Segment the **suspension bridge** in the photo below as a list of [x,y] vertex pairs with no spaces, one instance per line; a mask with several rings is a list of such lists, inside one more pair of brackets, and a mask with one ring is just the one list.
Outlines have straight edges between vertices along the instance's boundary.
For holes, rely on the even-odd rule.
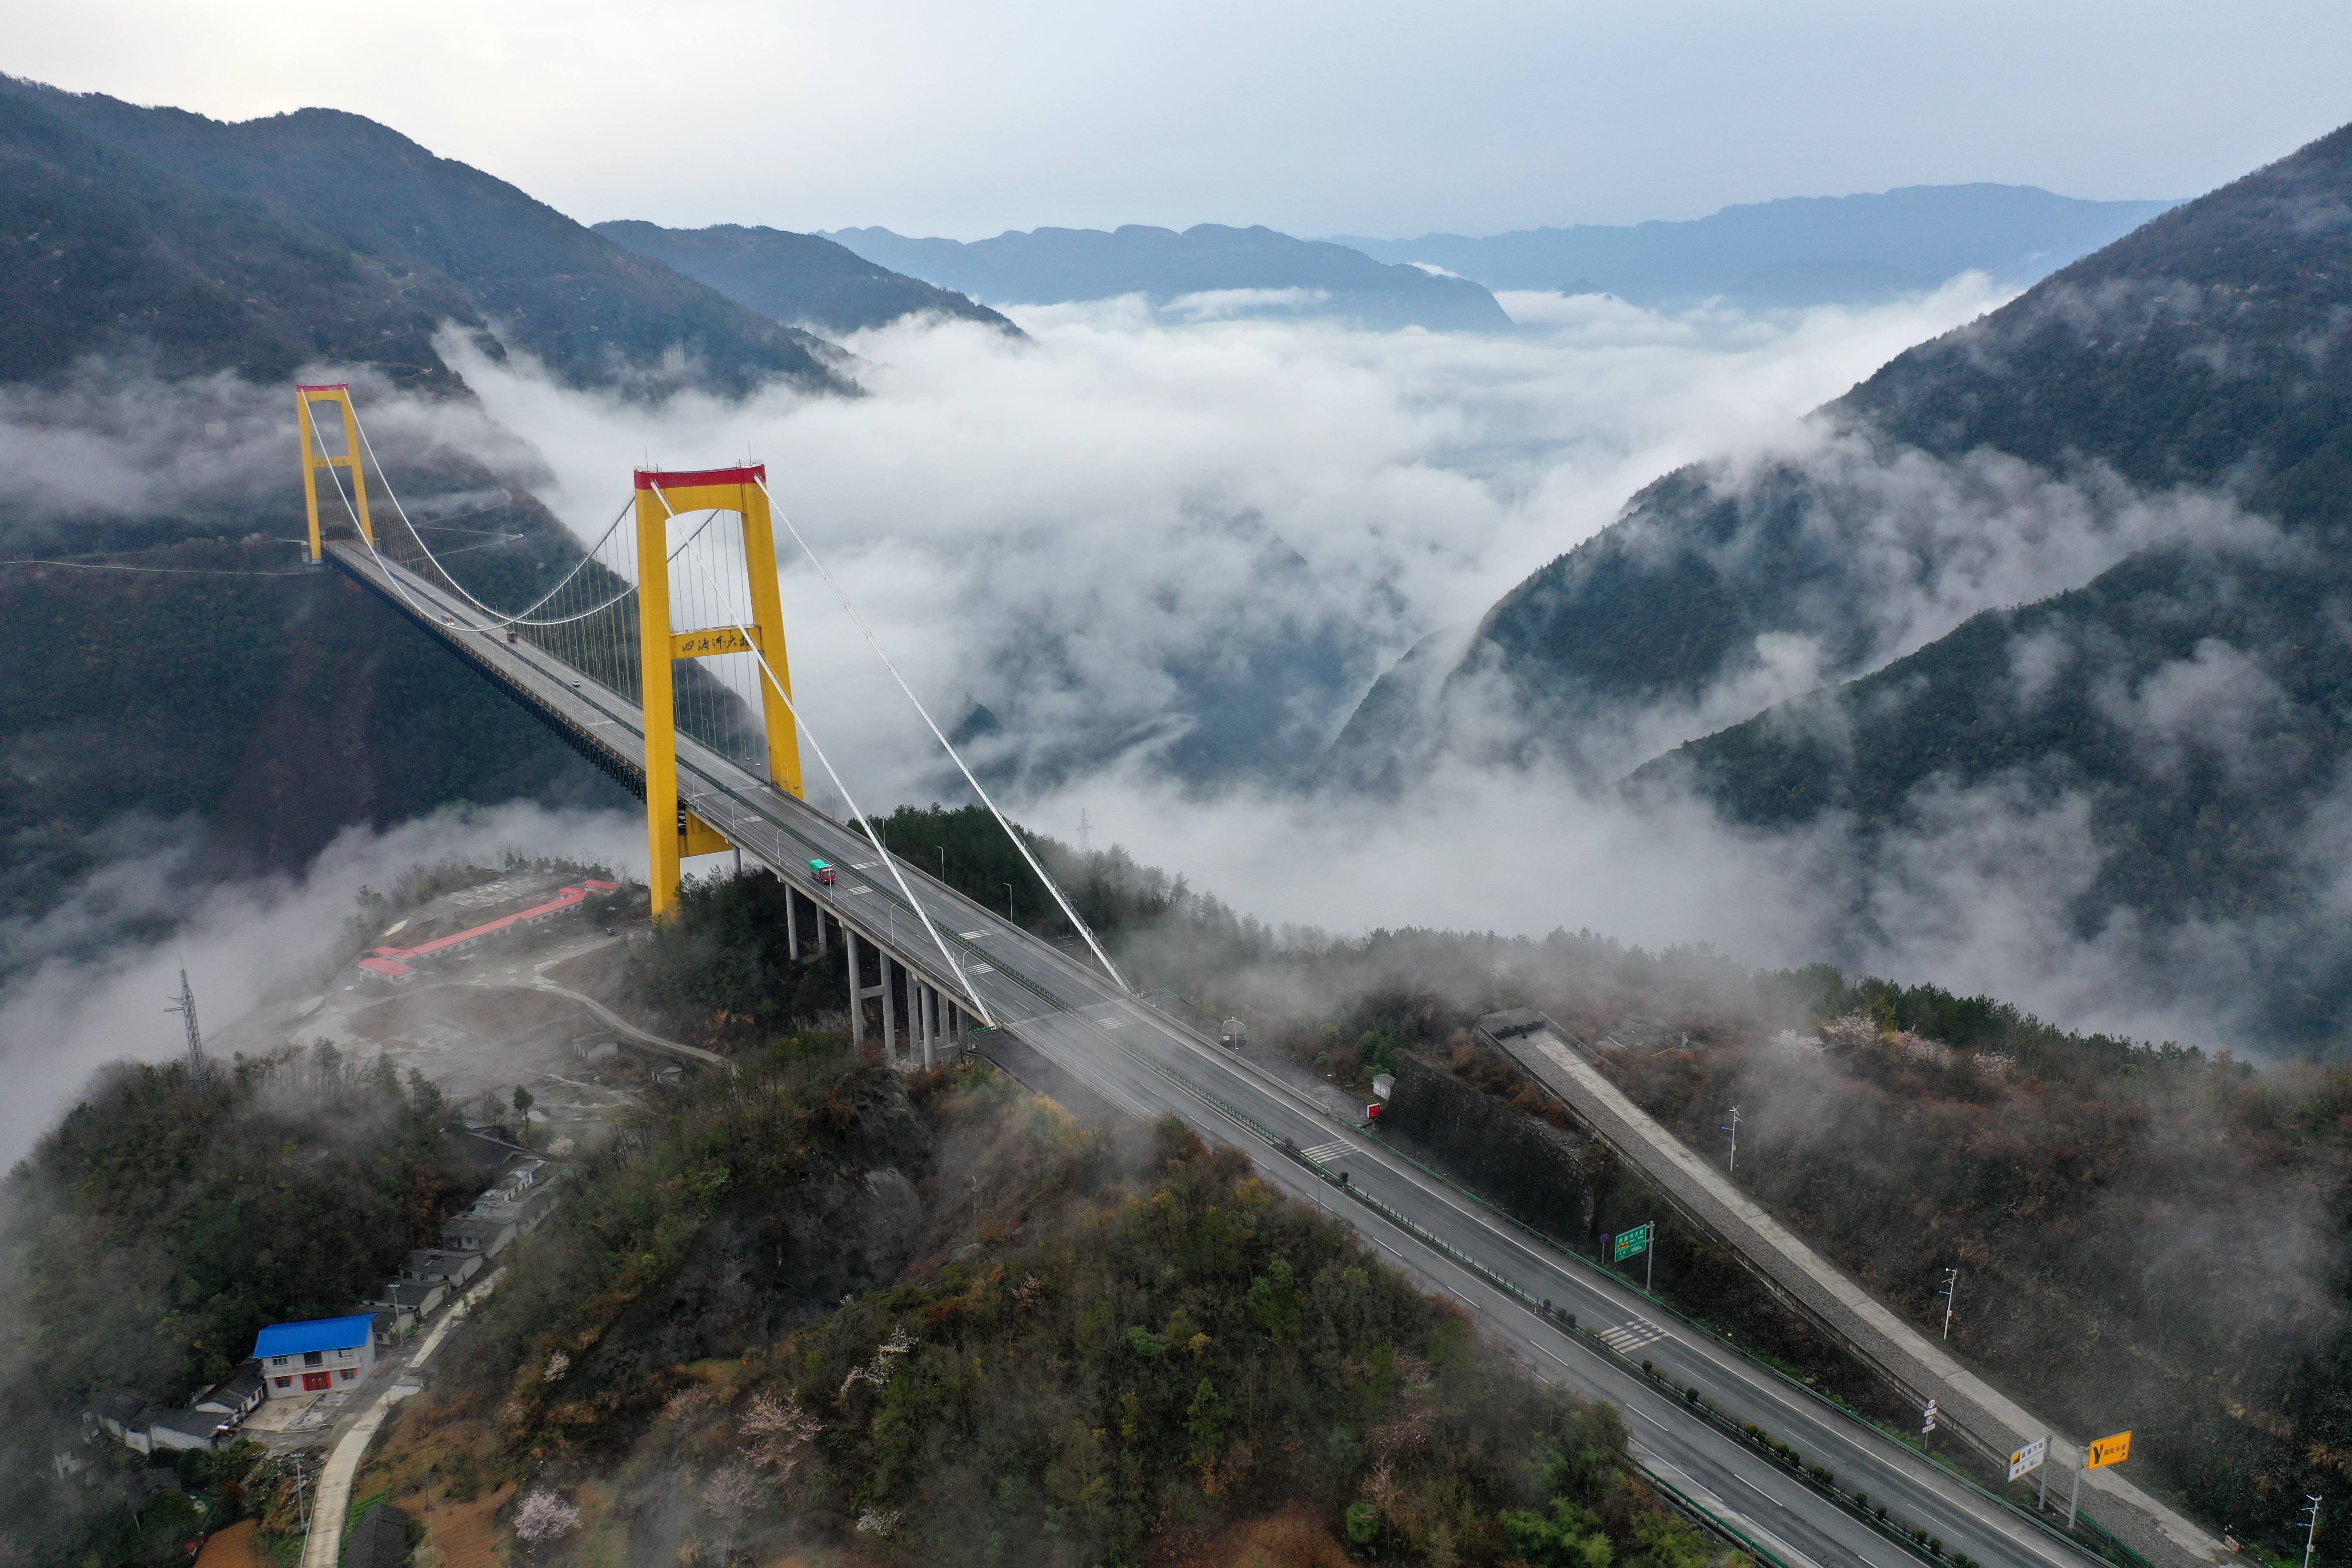
[[[793,698],[774,531],[780,521],[821,583],[835,581],[771,493],[763,466],[634,473],[628,500],[554,583],[493,607],[428,548],[375,459],[347,385],[297,388],[310,561],[346,574],[474,666],[586,758],[644,798],[655,918],[675,910],[684,858],[732,848],[784,883],[791,953],[844,949],[851,1032],[900,1065],[923,1066],[973,1049],[1075,1109],[1146,1120],[1176,1113],[1213,1139],[1251,1150],[1266,1182],[1342,1218],[1388,1259],[1475,1315],[1480,1332],[1539,1377],[1606,1399],[1629,1413],[1633,1454],[1653,1481],[1704,1525],[1773,1568],[1943,1568],[1962,1556],[1985,1568],[2085,1568],[2100,1559],[2038,1517],[1759,1363],[1620,1279],[1494,1211],[1370,1134],[1347,1103],[1226,1051],[1187,1014],[1137,994],[1018,835],[1005,829],[1084,940],[1085,957],[1063,950],[888,851]],[[899,689],[991,812],[995,805],[893,665]],[[803,750],[812,754],[846,814],[838,818],[804,799]],[[1803,1471],[1753,1440],[1757,1428],[1821,1461],[1822,1471]],[[2161,1568],[2185,1568],[2209,1554],[2147,1538]]]

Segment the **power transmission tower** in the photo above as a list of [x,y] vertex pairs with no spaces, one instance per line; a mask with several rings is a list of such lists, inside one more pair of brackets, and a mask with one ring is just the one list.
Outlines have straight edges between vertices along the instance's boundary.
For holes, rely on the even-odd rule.
[[184,1021],[192,1080],[199,1091],[208,1087],[208,1069],[205,1055],[195,1004],[186,971],[183,968],[180,972],[181,987],[179,994],[165,1010],[182,1015]]

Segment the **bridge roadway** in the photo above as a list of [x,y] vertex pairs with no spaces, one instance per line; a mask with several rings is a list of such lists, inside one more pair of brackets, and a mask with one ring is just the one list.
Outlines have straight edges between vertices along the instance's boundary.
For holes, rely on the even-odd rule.
[[[1658,1310],[1616,1279],[1525,1233],[1321,1109],[1312,1097],[1124,994],[1107,977],[902,861],[902,869],[1003,1028],[1117,1109],[1143,1120],[1174,1112],[1210,1136],[1250,1151],[1269,1184],[1341,1217],[1389,1260],[1475,1313],[1480,1332],[1539,1377],[1614,1403],[1624,1412],[1634,1455],[1649,1474],[1785,1568],[1898,1568],[1924,1557],[1871,1525],[1639,1370],[1641,1360],[1713,1403],[1730,1422],[1757,1424],[1902,1522],[1990,1568],[2076,1568],[2098,1561],[2043,1526],[1718,1341]],[[862,835],[681,734],[680,792],[685,805],[788,884],[950,996],[960,988]],[[408,613],[624,781],[642,775],[642,731],[636,707],[526,642],[510,644],[463,602],[351,542],[330,545],[332,563]],[[814,856],[843,868],[837,885],[815,885],[804,865]],[[1547,1300],[1592,1331],[1577,1332],[1528,1303]],[[392,575],[425,613],[419,615],[393,590]]]

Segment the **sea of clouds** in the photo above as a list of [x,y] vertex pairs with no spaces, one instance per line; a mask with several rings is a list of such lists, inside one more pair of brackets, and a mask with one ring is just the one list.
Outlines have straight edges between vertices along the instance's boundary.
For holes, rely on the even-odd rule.
[[[2001,302],[1982,279],[1964,278],[1928,296],[1871,309],[1657,314],[1601,296],[1505,295],[1517,334],[1378,333],[1238,311],[1232,301],[1114,300],[1019,310],[1026,342],[968,322],[908,321],[849,339],[863,398],[811,398],[784,388],[738,404],[686,395],[658,405],[562,387],[524,362],[488,363],[454,338],[445,349],[479,401],[457,405],[373,398],[362,410],[395,479],[404,455],[462,447],[593,539],[628,498],[631,468],[765,461],[776,499],[942,724],[984,703],[1000,723],[977,747],[1016,816],[1069,840],[1080,824],[1264,920],[1343,933],[1406,924],[1529,932],[1587,927],[1642,944],[1706,942],[1759,964],[1822,959],[2006,996],[2058,1019],[2149,1035],[2226,1040],[2234,1015],[2189,976],[2150,986],[2145,933],[2122,922],[2085,938],[2071,900],[2097,870],[2077,805],[1978,794],[1937,803],[1912,838],[1858,865],[1834,819],[1793,837],[1732,832],[1692,803],[1633,806],[1546,776],[1439,759],[1396,800],[1354,800],[1297,788],[1375,677],[1428,633],[1467,626],[1524,575],[1606,526],[1634,490],[1681,464],[1829,450],[1802,417],[1901,351]],[[0,1002],[0,1050],[20,1064],[37,1038],[43,1065],[3,1140],[16,1148],[98,1056],[169,1053],[174,1021],[146,1011],[181,960],[226,973],[218,1007],[260,994],[272,953],[388,867],[511,840],[636,865],[630,831],[528,812],[508,820],[446,819],[339,844],[297,885],[215,889],[172,943],[127,955],[116,981],[75,960],[37,966]],[[779,542],[797,703],[863,806],[960,797],[955,777],[835,596],[786,537]],[[139,408],[144,428],[226,427],[259,459],[282,415],[218,382]],[[2021,597],[2072,586],[2107,553],[2051,547],[2049,507],[2021,525],[2059,581],[1990,579]],[[57,408],[0,407],[0,449],[36,448]],[[123,411],[85,406],[67,425],[128,426]],[[2204,929],[2196,939],[2242,970],[2244,956]],[[70,467],[42,469],[68,510]],[[136,509],[119,486],[93,503]]]

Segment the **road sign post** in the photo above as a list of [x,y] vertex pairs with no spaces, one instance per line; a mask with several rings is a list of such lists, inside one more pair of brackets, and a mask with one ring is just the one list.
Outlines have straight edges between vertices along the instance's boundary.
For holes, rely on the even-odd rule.
[[1645,1255],[1645,1292],[1654,1282],[1654,1253],[1653,1243],[1654,1224],[1653,1220],[1618,1235],[1615,1239],[1612,1261],[1621,1262],[1633,1256]]
[[2130,1454],[2132,1432],[2126,1431],[2094,1441],[2086,1447],[2083,1463],[2077,1469],[2070,1500],[2067,1526],[2070,1530],[2074,1527],[2078,1510],[2080,1485],[2084,1472],[2090,1468],[2103,1468],[2127,1460]]
[[1932,1397],[1927,1400],[1923,1412],[1923,1424],[1921,1429],[1924,1450],[1929,1447],[1928,1440],[1937,1426],[1937,1400]]

